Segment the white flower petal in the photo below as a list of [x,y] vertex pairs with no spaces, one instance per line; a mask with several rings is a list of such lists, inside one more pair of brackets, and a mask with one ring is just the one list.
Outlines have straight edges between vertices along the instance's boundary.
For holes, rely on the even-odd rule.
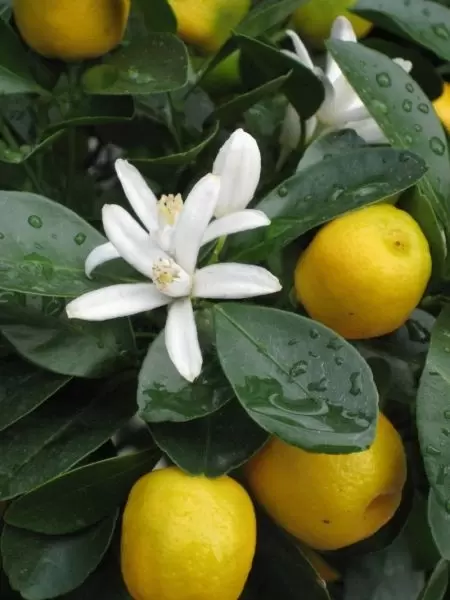
[[291,40],[295,49],[295,53],[300,62],[305,66],[313,70],[314,66],[308,51],[303,43],[301,39],[295,31],[291,30],[286,30],[286,34]]
[[158,228],[157,205],[157,199],[137,169],[127,161],[119,158],[115,163],[115,169],[124,191],[134,211],[148,231],[154,231]]
[[220,237],[229,235],[235,233],[250,230],[269,225],[271,220],[260,210],[246,209],[220,218],[210,223],[203,238],[202,245],[207,243]]
[[368,143],[375,144],[385,143],[388,141],[386,137],[376,122],[373,118],[368,118],[363,120],[352,122],[347,123],[347,127],[355,130],[358,135],[362,138]]
[[[301,122],[295,108],[290,104],[287,105],[286,111],[284,120],[281,129],[279,141],[281,149],[280,152],[276,167],[277,170],[281,169],[291,152],[297,149],[300,142],[302,130],[301,129]],[[315,133],[317,126],[317,118],[314,116],[305,121],[305,142],[308,143]]]
[[220,217],[230,213],[245,209],[253,197],[259,182],[261,171],[261,156],[257,142],[252,136],[238,128],[219,151],[213,166],[213,174],[221,177],[220,191],[215,216]]
[[398,57],[399,58],[394,58],[393,61],[394,62],[403,69],[406,73],[410,73],[413,67],[413,63],[409,60]]
[[325,76],[322,80],[325,90],[325,99],[317,113],[317,117],[319,121],[327,125],[335,126],[344,125],[348,120],[348,114],[351,118],[355,118],[360,112],[361,118],[366,118],[369,114],[361,100],[345,78],[342,73],[341,76],[332,84]]
[[[357,37],[350,21],[345,16],[340,16],[335,19],[332,26],[330,34],[331,39],[335,39],[350,42],[357,42]],[[326,59],[326,75],[332,84],[342,75],[341,70],[330,53],[328,51]]]
[[121,257],[119,253],[111,242],[108,242],[99,246],[98,246],[92,250],[86,259],[85,264],[85,270],[86,276],[90,278],[93,271],[99,266],[111,260],[116,259]]
[[102,321],[119,317],[130,316],[142,312],[152,310],[169,303],[172,299],[159,292],[153,284],[142,283],[114,285],[89,292],[71,301],[66,307],[66,311],[69,318],[91,321]]
[[105,232],[108,238],[119,252],[121,257],[136,269],[147,277],[152,278],[152,270],[154,262],[157,258],[169,258],[152,239],[151,237],[126,210],[117,205],[104,205],[102,211],[103,224]]
[[199,181],[194,187],[186,199],[173,236],[173,246],[175,258],[178,265],[191,276],[194,272],[200,247],[206,230],[215,210],[220,189],[220,179],[214,175],[208,174]]
[[194,277],[193,296],[201,298],[219,299],[238,299],[247,298],[274,293],[279,291],[282,287],[278,279],[267,270],[258,266],[235,263],[221,263],[207,266],[197,271]]
[[195,380],[201,372],[202,362],[202,356],[200,347],[192,304],[189,298],[175,300],[169,307],[165,330],[165,341],[168,354],[174,365],[180,374],[187,380],[191,382]]

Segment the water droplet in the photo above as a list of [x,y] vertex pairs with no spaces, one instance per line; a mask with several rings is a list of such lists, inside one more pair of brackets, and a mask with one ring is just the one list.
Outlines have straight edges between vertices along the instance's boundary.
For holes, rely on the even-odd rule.
[[6,148],[2,150],[2,152],[3,158],[8,162],[12,163],[17,164],[21,163],[23,160],[23,156],[21,152],[16,151],[9,148]]
[[289,371],[289,376],[293,378],[295,378],[306,373],[307,372],[308,364],[306,361],[302,360],[299,361],[293,364]]
[[350,394],[354,396],[357,396],[361,394],[362,390],[361,377],[360,373],[356,372],[355,372],[350,375],[350,383],[351,385],[350,390]]
[[423,103],[419,103],[417,108],[418,108],[419,111],[425,114],[428,114],[429,112],[429,107],[427,104]]
[[345,188],[337,185],[334,186],[334,189],[329,198],[330,201],[337,201],[342,195],[345,192]]
[[402,108],[407,112],[411,112],[413,107],[413,104],[411,100],[404,100],[402,104]]
[[338,351],[343,347],[343,344],[341,340],[337,337],[333,337],[328,342],[326,347],[331,350]]
[[447,26],[443,23],[440,24],[434,25],[432,27],[433,32],[440,38],[446,40],[448,40],[450,36]]
[[385,103],[378,100],[373,100],[371,104],[372,104],[372,106],[375,110],[379,110],[382,114],[386,115],[389,111],[388,107]]
[[412,83],[407,83],[405,86],[406,90],[410,93],[412,93],[414,91],[414,87]]
[[442,428],[442,434],[447,437],[450,437],[450,429],[448,428]]
[[0,232],[0,240],[3,240],[5,238],[5,234],[2,232]]
[[288,192],[288,190],[286,186],[282,186],[278,188],[278,194],[280,197],[284,197],[287,196]]
[[448,420],[450,420],[450,409],[448,409],[444,411],[444,418]]
[[422,11],[422,15],[426,17],[429,17],[430,15],[430,10],[428,8],[424,8]]
[[130,81],[138,84],[142,84],[149,83],[155,79],[150,74],[141,72],[137,67],[132,66],[127,69],[125,74],[125,78]]
[[34,228],[38,229],[42,227],[43,223],[41,218],[39,216],[35,215],[31,215],[28,219],[28,223]]
[[441,451],[437,448],[436,447],[429,444],[425,449],[425,451],[428,455],[433,456],[437,456],[441,455]]
[[298,342],[298,340],[294,339],[292,339],[288,341],[288,346],[293,346],[297,344]]
[[318,331],[315,329],[311,329],[309,332],[309,336],[313,339],[317,339],[320,335]]
[[308,350],[308,355],[312,358],[319,358],[319,354],[311,350],[309,352]]
[[446,511],[446,512],[450,514],[450,500],[447,500],[444,506]]
[[390,87],[391,85],[391,79],[387,72],[381,72],[383,73],[378,73],[376,76],[376,80],[379,86],[385,88]]
[[423,129],[421,125],[419,124],[415,124],[414,126],[414,130],[419,133],[422,132]]
[[85,242],[86,238],[86,235],[83,233],[81,232],[74,236],[74,241],[77,245],[81,245]]
[[338,366],[342,366],[344,363],[344,359],[342,357],[338,356],[334,359],[336,365]]
[[446,148],[444,144],[439,138],[434,136],[435,137],[430,138],[429,145],[431,150],[437,155],[442,156],[445,152]]
[[404,137],[404,141],[408,146],[412,145],[413,141],[413,139],[411,135],[407,134]]
[[312,392],[323,392],[327,391],[328,387],[328,383],[327,378],[323,377],[317,382],[310,382],[307,386],[308,390]]

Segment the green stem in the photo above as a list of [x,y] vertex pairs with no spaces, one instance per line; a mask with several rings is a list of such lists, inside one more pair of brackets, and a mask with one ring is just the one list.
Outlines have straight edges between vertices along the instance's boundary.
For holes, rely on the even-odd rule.
[[219,262],[221,252],[225,244],[227,237],[228,236],[223,236],[218,239],[218,240],[211,256],[210,260],[208,261],[208,265],[214,264],[218,262]]

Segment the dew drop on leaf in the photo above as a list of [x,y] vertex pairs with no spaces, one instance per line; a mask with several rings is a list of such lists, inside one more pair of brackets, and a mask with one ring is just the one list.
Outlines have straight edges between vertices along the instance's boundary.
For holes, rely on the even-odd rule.
[[6,237],[5,236],[3,232],[0,232],[0,240],[2,240]]
[[429,107],[427,104],[423,103],[419,103],[418,106],[418,110],[423,113],[426,114],[430,113],[429,112]]
[[411,93],[414,91],[414,87],[412,83],[407,83],[405,86],[406,90]]
[[413,107],[413,104],[411,100],[404,100],[402,104],[402,107],[405,112],[411,112]]
[[415,124],[414,126],[414,130],[419,133],[422,132],[423,129],[421,125],[419,124]]
[[296,378],[297,376],[305,374],[307,371],[308,364],[305,360],[300,360],[292,365],[289,371],[289,376],[293,378]]
[[335,357],[334,361],[337,366],[342,366],[344,364],[344,360],[343,358],[338,356],[339,357]]
[[81,233],[76,234],[74,238],[74,242],[78,245],[82,245],[85,241],[86,240],[86,236],[84,233],[80,232]]
[[412,145],[413,141],[413,139],[411,135],[408,134],[404,136],[404,142],[408,145]]
[[441,455],[441,451],[437,448],[436,447],[429,444],[425,449],[425,451],[428,455],[433,456],[437,456]]
[[28,221],[29,225],[37,229],[41,228],[43,224],[42,220],[39,216],[35,215],[31,215],[30,217],[29,215]]
[[443,23],[435,25],[431,26],[433,31],[439,38],[446,40],[448,40],[450,36],[449,37],[449,32],[447,26]]
[[382,114],[388,114],[389,110],[386,104],[385,103],[378,100],[373,100],[372,102],[372,106],[375,110],[379,110]]
[[434,137],[430,138],[429,144],[431,151],[437,155],[442,156],[445,152],[445,146],[443,142],[438,138],[434,136]]
[[350,375],[350,383],[351,385],[350,390],[350,394],[354,396],[358,396],[362,393],[361,378],[361,377],[360,373],[356,372],[355,372]]
[[444,413],[444,417],[445,419],[450,420],[450,410],[445,410]]
[[376,74],[376,80],[379,86],[385,88],[390,87],[391,85],[391,79],[388,73],[384,72]]
[[288,190],[286,186],[280,186],[278,189],[278,194],[280,197],[284,197],[287,196],[288,192]]
[[320,336],[319,332],[315,329],[311,329],[309,332],[309,334],[312,339],[316,339]]
[[319,381],[315,382],[311,382],[307,385],[307,389],[312,392],[323,392],[327,391],[328,387],[328,382],[326,378],[322,377]]

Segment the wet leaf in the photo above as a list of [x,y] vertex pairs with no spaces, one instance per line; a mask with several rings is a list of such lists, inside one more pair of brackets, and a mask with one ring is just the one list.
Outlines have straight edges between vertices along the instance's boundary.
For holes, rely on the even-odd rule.
[[419,595],[418,600],[442,600],[444,597],[447,590],[449,577],[448,568],[448,562],[445,560],[441,560],[436,566],[427,583],[422,591]]
[[431,489],[430,490],[428,500],[428,520],[434,541],[438,549],[441,556],[446,560],[450,560],[450,514],[444,506],[437,500],[435,492]]
[[165,32],[176,33],[177,23],[175,15],[168,1],[166,0],[134,0],[134,4],[133,8],[137,7],[139,12],[143,18],[145,26],[148,32]]
[[281,23],[289,17],[298,7],[306,2],[306,0],[264,0],[257,3],[236,28],[236,33],[242,34],[251,37],[257,37],[273,27]]

